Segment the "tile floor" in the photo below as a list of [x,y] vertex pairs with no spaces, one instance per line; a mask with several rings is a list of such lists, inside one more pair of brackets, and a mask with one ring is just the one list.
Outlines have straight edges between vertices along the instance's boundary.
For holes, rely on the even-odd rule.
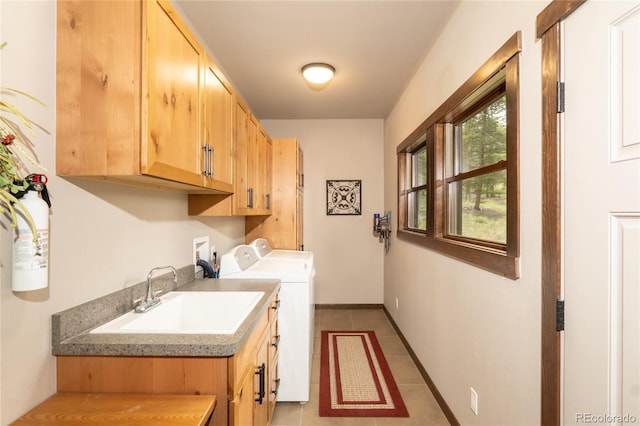
[[[315,309],[315,343],[312,370],[310,400],[307,404],[293,403],[277,403],[271,426],[311,426],[315,425],[368,426],[426,426],[449,425],[447,420],[400,339],[382,309]],[[318,417],[318,406],[320,351],[320,330],[342,330],[374,330],[409,413],[410,418],[356,418]]]

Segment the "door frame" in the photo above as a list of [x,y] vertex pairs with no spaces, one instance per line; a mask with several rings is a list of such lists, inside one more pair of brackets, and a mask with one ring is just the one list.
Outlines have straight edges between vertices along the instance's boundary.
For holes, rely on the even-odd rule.
[[541,425],[560,425],[562,412],[561,405],[561,333],[556,330],[556,306],[561,297],[562,259],[562,194],[561,190],[562,178],[561,147],[561,122],[557,104],[557,83],[561,81],[561,56],[562,52],[560,23],[587,0],[554,0],[537,16],[536,25],[537,39],[541,40],[542,46],[541,74],[542,80],[542,251],[541,274]]

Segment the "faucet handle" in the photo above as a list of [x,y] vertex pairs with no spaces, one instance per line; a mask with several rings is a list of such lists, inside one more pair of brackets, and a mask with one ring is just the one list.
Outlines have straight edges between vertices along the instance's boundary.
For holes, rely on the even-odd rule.
[[138,305],[142,303],[144,299],[144,297],[139,297],[141,298],[135,299],[133,300],[133,304],[136,305]]
[[163,290],[158,290],[156,291],[155,291],[152,293],[154,298],[158,296],[163,293]]

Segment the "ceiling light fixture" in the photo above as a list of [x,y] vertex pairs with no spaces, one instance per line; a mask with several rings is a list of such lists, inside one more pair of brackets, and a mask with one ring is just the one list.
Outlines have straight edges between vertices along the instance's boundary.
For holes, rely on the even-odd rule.
[[304,65],[301,70],[303,77],[308,86],[315,90],[321,90],[328,86],[332,79],[335,73],[335,68],[329,64],[323,63],[309,63],[311,64]]

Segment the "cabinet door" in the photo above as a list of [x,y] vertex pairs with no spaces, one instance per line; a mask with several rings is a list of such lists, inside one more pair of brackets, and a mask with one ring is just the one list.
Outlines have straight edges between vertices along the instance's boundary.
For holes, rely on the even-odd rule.
[[233,110],[234,106],[233,89],[210,59],[208,58],[204,74],[203,97],[203,116],[201,156],[201,169],[204,173],[206,186],[211,188],[225,190],[233,193],[232,182],[232,176]]
[[200,172],[199,112],[201,72],[203,65],[204,51],[171,6],[167,0],[147,1],[147,26],[146,43],[142,46],[146,54],[146,62],[147,86],[143,88],[143,96],[147,95],[146,111],[143,110],[143,117],[147,116],[146,140],[141,151],[141,173],[202,187],[204,180]]
[[[268,345],[270,333],[266,332],[262,340],[257,349],[255,361],[256,369],[254,394],[255,396],[253,426],[263,426],[268,424],[269,406],[268,386],[269,384],[268,370],[269,366],[268,359]],[[261,368],[262,373],[258,373]]]
[[230,403],[229,412],[229,425],[240,426],[249,425],[253,425],[254,397],[254,376],[253,371],[247,371],[237,393],[234,398]]
[[258,154],[257,158],[258,166],[257,180],[256,185],[258,189],[257,194],[257,198],[259,202],[258,208],[260,214],[270,214],[272,207],[272,197],[271,193],[272,187],[272,142],[264,130],[260,128],[258,136]]
[[257,120],[251,113],[248,118],[247,127],[248,125],[247,160],[247,178],[249,193],[249,199],[248,206],[250,210],[248,213],[253,214],[262,207],[262,201],[259,196],[260,191],[258,184],[259,169],[258,164],[259,142],[259,128]]
[[249,185],[248,180],[248,160],[247,162],[249,140],[248,129],[248,124],[250,112],[247,106],[238,99],[236,99],[236,106],[234,152],[234,185],[235,189],[234,194],[235,213],[240,215],[245,214],[248,210],[249,197],[248,196]]
[[295,219],[296,235],[296,249],[302,251],[304,250],[303,227],[303,204],[304,194],[302,190],[298,189],[296,199],[296,215]]
[[304,157],[303,152],[297,144],[297,158],[296,167],[297,187],[303,190],[304,184]]
[[268,416],[271,421],[275,408],[277,400],[277,394],[279,386],[278,363],[278,349],[280,341],[278,322],[277,309],[271,312],[273,312],[270,328],[269,357],[269,385],[267,390],[268,400]]

